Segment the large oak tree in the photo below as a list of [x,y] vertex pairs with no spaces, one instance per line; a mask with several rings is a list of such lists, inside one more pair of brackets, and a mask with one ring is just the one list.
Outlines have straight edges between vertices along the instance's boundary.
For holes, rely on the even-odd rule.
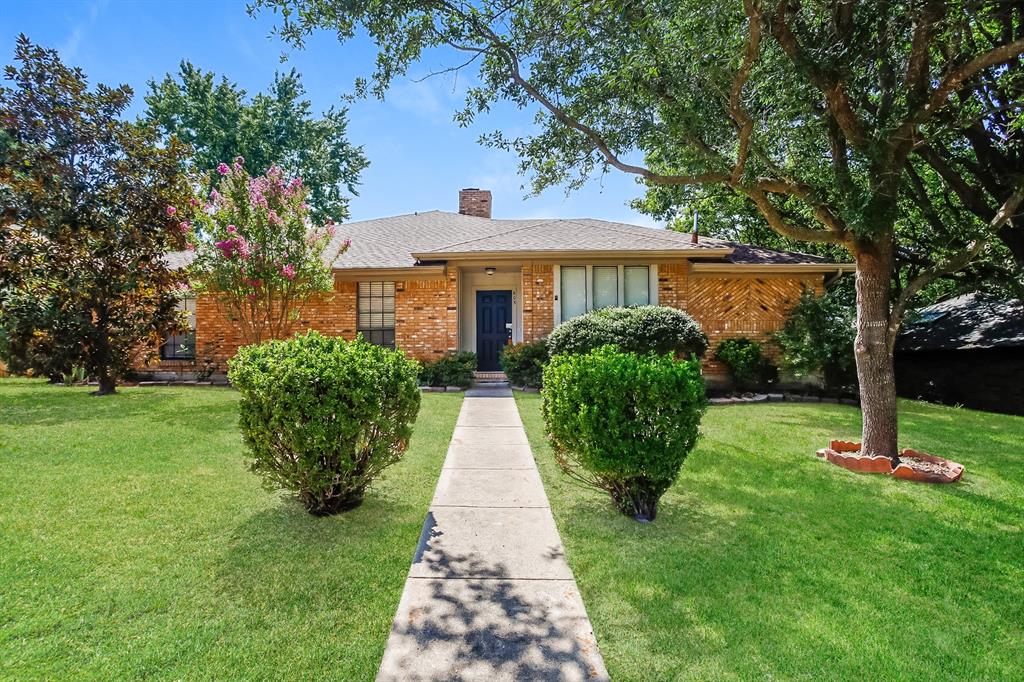
[[[971,262],[999,236],[1011,245],[1021,226],[1012,223],[1022,200],[1020,102],[1024,23],[1020,4],[1003,0],[739,0],[724,3],[701,0],[486,0],[471,3],[454,0],[260,0],[257,5],[280,13],[282,37],[299,47],[312,31],[326,28],[345,40],[364,28],[378,43],[379,55],[369,90],[379,96],[428,49],[446,46],[463,57],[448,68],[476,68],[479,80],[458,118],[465,123],[501,100],[538,111],[532,133],[511,139],[497,131],[483,141],[516,151],[537,189],[556,184],[578,185],[591,173],[614,169],[635,175],[649,187],[725,187],[755,208],[768,226],[791,240],[840,245],[856,263],[857,331],[855,346],[863,416],[863,451],[897,458],[897,414],[892,347],[909,303],[926,284]],[[928,221],[930,249],[901,243],[894,226],[910,200]],[[901,287],[893,286],[898,257],[914,262]],[[967,222],[949,225],[951,200],[969,209]]]

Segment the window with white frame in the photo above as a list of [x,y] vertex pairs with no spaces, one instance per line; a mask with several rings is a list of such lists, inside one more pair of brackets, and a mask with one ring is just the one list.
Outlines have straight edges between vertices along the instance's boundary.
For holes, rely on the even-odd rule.
[[195,305],[196,301],[194,297],[188,296],[179,300],[176,306],[177,311],[186,313],[187,321],[187,328],[169,336],[160,348],[160,357],[164,360],[190,360],[195,358],[196,326]]
[[646,265],[575,265],[571,266],[560,266],[557,280],[559,304],[558,309],[559,321],[564,321],[593,310],[607,307],[645,305],[656,303],[655,285],[651,282],[656,276],[655,267]]
[[395,348],[395,282],[376,282],[358,282],[358,312],[357,329],[368,342],[391,348]]

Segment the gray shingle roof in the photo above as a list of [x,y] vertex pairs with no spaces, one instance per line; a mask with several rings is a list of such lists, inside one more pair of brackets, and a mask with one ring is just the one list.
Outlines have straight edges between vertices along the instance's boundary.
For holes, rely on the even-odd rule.
[[1024,346],[1024,302],[1017,300],[997,300],[974,293],[953,298],[918,310],[914,320],[908,323],[898,339],[896,348],[900,351],[936,350],[961,350],[1018,347]]
[[496,220],[439,211],[431,211],[339,225],[336,240],[351,238],[351,248],[334,262],[334,268],[396,268],[413,266],[417,262],[412,254],[418,254],[425,260],[443,260],[454,254],[491,253],[529,251],[544,252],[587,251],[677,251],[689,253],[733,249],[733,255],[722,255],[725,262],[748,263],[823,263],[827,260],[811,255],[752,247],[703,236],[693,245],[691,235],[667,230],[593,219],[556,219]]
[[[337,225],[337,233],[326,253],[335,254],[344,239],[351,239],[351,247],[333,262],[334,269],[405,268],[417,265],[416,253],[424,260],[445,260],[455,254],[492,253],[530,251],[539,252],[660,252],[671,251],[716,258],[725,263],[774,264],[827,263],[826,259],[806,254],[771,250],[703,236],[693,245],[690,234],[588,218],[503,220],[489,219],[435,210]],[[168,255],[175,267],[185,267],[194,257],[188,251]]]

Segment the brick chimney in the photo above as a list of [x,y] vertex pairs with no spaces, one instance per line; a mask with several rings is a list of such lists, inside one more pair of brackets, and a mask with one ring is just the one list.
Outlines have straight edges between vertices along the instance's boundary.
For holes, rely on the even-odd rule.
[[490,219],[492,210],[492,198],[490,190],[483,190],[476,188],[465,188],[459,191],[459,214],[468,215]]

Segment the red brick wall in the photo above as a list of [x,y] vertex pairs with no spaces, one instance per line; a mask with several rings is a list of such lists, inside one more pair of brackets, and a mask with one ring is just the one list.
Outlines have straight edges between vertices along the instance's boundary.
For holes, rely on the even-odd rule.
[[[770,334],[781,326],[805,285],[820,292],[823,283],[821,275],[753,275],[745,276],[693,273],[688,263],[658,265],[658,295],[660,304],[678,308],[691,314],[708,334],[712,349],[723,339],[742,336],[767,341]],[[447,275],[433,279],[416,279],[396,282],[396,347],[421,360],[435,359],[457,349],[459,319],[458,270],[452,266]],[[554,319],[554,268],[551,264],[529,262],[522,265],[522,330],[524,340],[529,341],[545,337],[552,331]],[[356,282],[337,280],[333,292],[315,298],[304,307],[296,331],[314,329],[325,334],[351,339],[356,335]],[[226,360],[234,354],[242,341],[237,329],[212,296],[200,296],[196,305],[197,358],[201,364],[206,357],[214,357],[223,372]],[[152,370],[191,371],[192,363],[185,361],[164,361],[145,369]],[[723,375],[725,367],[708,358],[704,366],[708,375]]]
[[770,342],[771,334],[780,329],[805,286],[820,293],[823,288],[822,275],[756,275],[742,276],[691,273],[685,280],[684,293],[679,299],[686,303],[678,306],[690,314],[701,326],[709,338],[710,348],[703,364],[706,375],[721,377],[726,374],[726,367],[713,359],[714,350],[723,339],[745,337],[763,342],[768,355],[777,361],[777,349]]
[[[356,282],[336,280],[333,292],[315,296],[302,307],[293,331],[315,330],[327,335],[353,339],[356,334]],[[201,363],[207,358],[212,358],[223,368],[224,363],[237,352],[238,347],[244,343],[238,325],[229,319],[227,312],[214,296],[206,295],[196,298],[196,358]]]
[[672,307],[685,311],[687,302],[686,297],[687,291],[686,287],[687,281],[687,276],[690,266],[688,262],[683,263],[663,264],[658,264],[658,301],[660,305]]
[[523,337],[524,341],[533,341],[547,336],[553,328],[554,320],[554,266],[547,264],[527,263],[522,266],[522,291]]
[[396,346],[417,359],[426,360],[436,359],[457,350],[458,338],[458,277],[456,268],[451,268],[446,278],[404,281],[396,283]]
[[[412,356],[424,360],[434,359],[457,349],[458,315],[457,274],[454,268],[447,277],[435,279],[396,281],[396,346]],[[315,297],[303,306],[295,331],[315,330],[326,335],[354,339],[357,332],[357,282],[337,280],[333,292]],[[215,296],[199,296],[196,303],[196,331],[197,361],[201,366],[209,357],[218,365],[221,372],[226,368],[226,362],[244,342],[237,325],[230,320],[225,310]],[[194,362],[175,360],[162,362],[142,368],[148,371],[193,371]]]

